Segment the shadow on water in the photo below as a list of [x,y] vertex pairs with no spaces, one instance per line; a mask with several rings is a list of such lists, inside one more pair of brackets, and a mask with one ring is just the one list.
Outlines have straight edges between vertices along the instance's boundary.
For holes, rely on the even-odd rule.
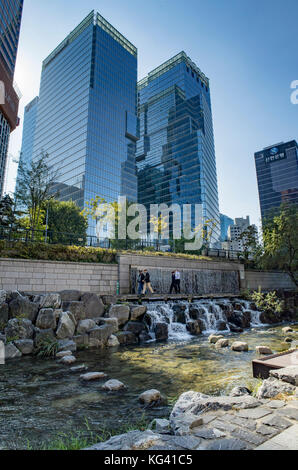
[[86,364],[89,372],[102,371],[108,374],[108,378],[116,378],[127,385],[127,389],[119,393],[108,393],[101,390],[101,382],[83,384],[79,379],[79,374],[71,372],[70,368],[51,360],[41,360],[28,357],[21,360],[11,361],[1,367],[0,390],[0,448],[26,448],[27,439],[33,447],[53,438],[60,432],[69,432],[83,429],[87,420],[92,430],[96,431],[105,424],[115,429],[121,424],[138,420],[144,411],[138,402],[138,395],[148,389],[157,388],[169,398],[169,405],[155,409],[149,409],[145,411],[148,418],[168,416],[173,402],[184,391],[193,390],[211,394],[228,393],[235,384],[253,384],[251,369],[251,360],[256,357],[255,346],[262,344],[277,352],[288,349],[289,345],[283,342],[282,325],[273,328],[251,329],[239,335],[228,334],[231,340],[237,339],[248,342],[250,349],[249,353],[236,353],[227,348],[219,350],[209,344],[206,336],[194,338],[187,342],[150,343],[143,346],[114,348],[107,350],[85,351],[76,353],[77,364]]

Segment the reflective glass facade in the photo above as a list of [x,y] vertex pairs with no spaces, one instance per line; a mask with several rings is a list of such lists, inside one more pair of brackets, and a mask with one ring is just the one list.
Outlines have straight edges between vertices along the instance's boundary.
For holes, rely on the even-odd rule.
[[108,201],[116,200],[119,195],[127,195],[129,199],[137,201],[137,184],[135,162],[136,124],[137,49],[122,35],[98,14],[92,12],[83,21],[56,49],[43,63],[34,146],[34,157],[38,156],[42,150],[48,153],[50,162],[59,172],[55,189],[59,191],[59,198],[63,200],[73,199],[82,209],[86,201],[97,196],[103,197]]
[[34,134],[35,136],[36,122],[37,114],[39,98],[36,97],[25,107],[24,114],[23,130],[22,141],[21,155],[20,157],[23,162],[27,164],[30,164],[33,154]]
[[277,208],[283,203],[293,203],[298,204],[298,149],[297,142],[294,140],[289,142],[277,144],[266,148],[261,151],[255,153],[255,160],[258,184],[261,215],[263,220],[269,210]]
[[229,226],[234,225],[234,220],[231,218],[223,214],[220,214],[220,220],[221,238],[221,242],[223,242],[227,240],[228,238],[228,230]]
[[177,55],[153,71],[145,78],[138,83],[138,114],[140,122],[140,139],[137,143],[137,151],[136,156],[138,180],[138,200],[145,205],[165,203],[169,205],[173,203],[184,204],[203,204],[203,214],[206,219],[214,219],[217,223],[217,227],[214,233],[213,244],[220,240],[220,230],[217,179],[209,80],[187,56],[183,51]]

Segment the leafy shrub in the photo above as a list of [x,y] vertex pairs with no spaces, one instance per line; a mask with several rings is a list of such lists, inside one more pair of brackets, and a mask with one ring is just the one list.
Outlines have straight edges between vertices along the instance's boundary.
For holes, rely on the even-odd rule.
[[57,340],[52,338],[44,338],[46,339],[40,341],[35,351],[36,356],[40,358],[46,358],[55,357],[58,351],[59,345]]
[[282,313],[284,309],[284,301],[280,300],[277,295],[275,291],[270,292],[266,293],[262,293],[261,291],[256,291],[251,294],[251,298],[255,303],[258,309],[264,312],[271,313]]

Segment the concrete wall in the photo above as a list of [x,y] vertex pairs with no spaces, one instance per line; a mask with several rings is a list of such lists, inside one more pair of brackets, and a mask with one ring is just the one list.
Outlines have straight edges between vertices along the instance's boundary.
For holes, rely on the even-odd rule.
[[118,271],[118,266],[114,264],[80,263],[69,262],[39,261],[11,259],[0,259],[0,289],[11,290],[17,290],[31,292],[54,292],[72,289],[101,294],[115,294],[117,289]]
[[118,256],[119,270],[120,294],[126,294],[130,293],[131,285],[131,269],[146,269],[151,270],[156,269],[161,270],[163,269],[168,271],[169,283],[171,282],[171,278],[170,274],[172,270],[177,268],[183,271],[183,270],[206,271],[206,273],[222,271],[235,271],[239,273],[239,280],[244,279],[244,266],[238,262],[218,261],[213,261],[195,260],[161,256],[128,255],[128,254]]
[[281,272],[274,272],[252,271],[245,271],[245,279],[241,283],[241,288],[254,289],[258,291],[259,287],[263,290],[273,290],[282,289],[291,290],[295,290],[295,284],[291,280],[287,273]]

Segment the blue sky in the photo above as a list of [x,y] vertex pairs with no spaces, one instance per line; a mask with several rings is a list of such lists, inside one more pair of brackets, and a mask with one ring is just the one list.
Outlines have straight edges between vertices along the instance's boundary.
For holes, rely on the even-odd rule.
[[[42,61],[93,8],[98,11],[132,42],[139,48],[139,78],[143,78],[149,71],[183,49],[210,79],[211,86],[220,204],[220,210],[233,218],[250,215],[253,222],[259,225],[260,214],[253,154],[264,147],[282,141],[298,138],[298,106],[290,103],[291,82],[298,79],[297,40],[298,0],[183,0],[151,0],[144,2],[133,0],[50,0],[25,0],[21,33],[15,79],[23,95],[19,114],[23,118],[23,107],[38,93]],[[22,126],[11,135],[10,152],[16,157],[21,147]],[[10,176],[11,184],[16,170],[12,167]]]

